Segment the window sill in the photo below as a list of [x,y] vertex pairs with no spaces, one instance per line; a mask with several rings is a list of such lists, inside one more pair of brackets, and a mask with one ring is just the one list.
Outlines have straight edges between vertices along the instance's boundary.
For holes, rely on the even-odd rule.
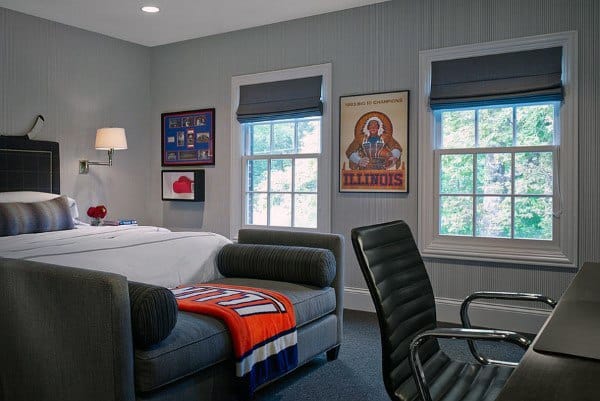
[[433,240],[428,244],[421,247],[421,254],[423,258],[451,259],[514,264],[526,265],[560,267],[567,269],[577,269],[576,262],[563,253],[558,247],[551,244],[547,246],[534,248],[522,246],[515,247],[513,246],[470,244],[461,243],[459,239],[438,238]]

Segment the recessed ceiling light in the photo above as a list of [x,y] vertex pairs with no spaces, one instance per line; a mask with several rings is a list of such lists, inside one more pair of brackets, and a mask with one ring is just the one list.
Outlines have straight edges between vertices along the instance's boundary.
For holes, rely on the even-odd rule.
[[154,6],[144,6],[140,9],[143,11],[149,13],[156,13],[160,11],[160,10],[158,7]]

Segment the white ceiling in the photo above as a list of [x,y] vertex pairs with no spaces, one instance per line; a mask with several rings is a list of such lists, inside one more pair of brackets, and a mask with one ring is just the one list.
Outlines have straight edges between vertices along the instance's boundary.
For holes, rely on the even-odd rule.
[[[6,8],[147,46],[154,46],[284,21],[386,1],[388,0],[220,0],[216,1],[198,0],[13,0],[0,0],[0,7]],[[140,9],[144,5],[156,5],[162,10],[156,14],[143,13]]]

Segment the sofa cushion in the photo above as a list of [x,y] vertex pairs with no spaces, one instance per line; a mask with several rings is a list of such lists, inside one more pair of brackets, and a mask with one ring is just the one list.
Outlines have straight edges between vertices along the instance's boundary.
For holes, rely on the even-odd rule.
[[155,344],[163,340],[170,334],[176,323],[178,314],[177,305],[174,295],[171,291],[163,287],[142,283],[132,282],[128,282],[131,311],[132,331],[134,342],[137,347],[145,348]]
[[[146,349],[135,349],[135,378],[136,390],[143,392],[153,390],[214,365],[231,357],[233,353],[230,337],[227,327],[219,320],[208,316],[180,311],[175,327],[169,336],[161,342]],[[300,327],[335,310],[335,293],[333,288],[327,287],[322,289],[311,286],[275,281],[252,279],[226,278],[213,281],[217,283],[246,286],[268,289],[280,292],[288,297],[294,306],[297,326]]]
[[331,287],[320,288],[311,286],[279,281],[253,279],[239,278],[226,278],[212,281],[216,283],[259,288],[280,292],[289,298],[294,307],[297,327],[300,327],[329,313],[334,311],[336,306],[335,290]]
[[227,277],[234,277],[281,281],[312,285],[322,288],[330,285],[336,274],[336,262],[335,257],[331,251],[327,249],[291,246],[245,244],[228,244],[221,249],[217,256],[217,265],[221,274]]

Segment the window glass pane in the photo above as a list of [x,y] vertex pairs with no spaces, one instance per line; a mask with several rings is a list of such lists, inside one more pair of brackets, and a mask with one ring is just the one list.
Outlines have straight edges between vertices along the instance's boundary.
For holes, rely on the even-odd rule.
[[248,181],[247,190],[250,191],[267,191],[268,185],[268,160],[248,160],[247,170],[248,174],[247,183]]
[[450,194],[471,194],[473,191],[473,154],[466,154],[462,155],[458,155],[441,155],[440,188],[440,192]]
[[317,192],[318,172],[318,163],[316,158],[310,158],[306,159],[295,159],[295,192]]
[[248,132],[248,136],[247,153],[251,155],[256,154],[263,154],[270,153],[270,124],[249,124],[247,132]]
[[294,227],[317,228],[317,194],[296,194],[294,198]]
[[439,231],[440,235],[448,235],[471,236],[473,233],[472,206],[473,199],[469,196],[440,196],[440,227]]
[[507,108],[491,108],[479,110],[479,120],[478,124],[479,134],[478,147],[495,147],[512,146],[513,138],[513,109],[509,107]]
[[476,225],[475,236],[480,237],[511,238],[511,198],[506,196],[486,196],[484,197],[477,197],[476,210]]
[[320,120],[311,120],[307,121],[303,120],[299,120],[297,124],[298,136],[298,153],[304,154],[307,153],[320,153],[321,131],[321,127]]
[[319,157],[302,158],[295,155],[321,152],[321,117],[308,117],[298,119],[276,120],[264,122],[243,124],[246,155],[275,155],[276,159],[266,158],[248,158],[245,162],[246,186],[245,190],[246,216],[246,224],[291,227],[317,228],[318,175]]
[[552,240],[552,199],[549,197],[539,197],[534,196],[530,197],[515,197],[514,238],[525,239]]
[[291,194],[270,194],[270,226],[280,226],[291,227]]
[[537,105],[521,106],[516,108],[517,120],[517,125],[516,142],[518,146],[547,145],[553,144],[554,124],[554,105],[549,104],[547,105]]
[[294,153],[294,128],[295,124],[292,122],[282,122],[278,123],[273,123],[273,140],[272,153],[276,154],[287,153]]
[[464,111],[446,111],[442,112],[441,120],[442,148],[460,148],[475,147],[475,110],[466,110]]
[[553,193],[553,157],[552,152],[524,152],[515,154],[515,194],[550,195]]
[[267,225],[267,194],[247,193],[246,196],[246,223],[252,225]]
[[477,154],[477,193],[482,194],[509,194],[511,191],[511,153],[489,153],[487,154]]
[[270,191],[277,192],[291,192],[292,174],[292,159],[272,159],[271,162],[271,184]]

